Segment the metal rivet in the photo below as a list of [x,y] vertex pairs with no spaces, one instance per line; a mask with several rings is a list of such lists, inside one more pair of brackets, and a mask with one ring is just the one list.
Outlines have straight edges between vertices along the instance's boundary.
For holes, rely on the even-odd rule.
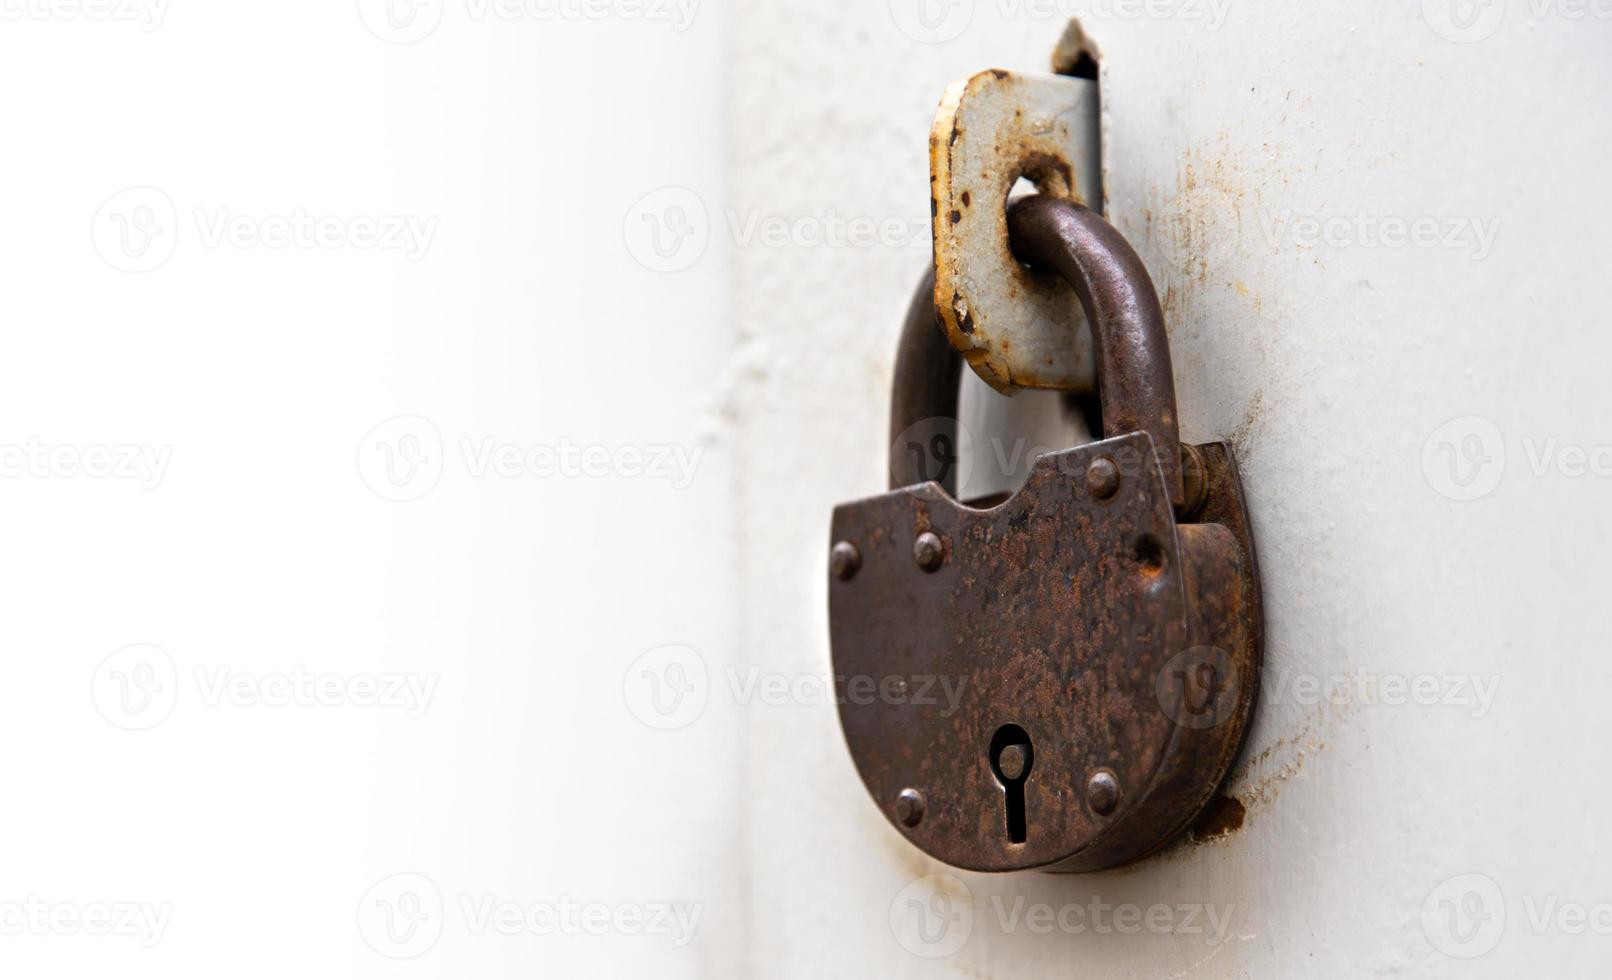
[[944,558],[944,549],[940,538],[932,532],[924,532],[917,537],[913,550],[914,558],[920,568],[927,572],[932,572],[936,570],[942,565]]
[[1086,473],[1087,489],[1095,498],[1105,500],[1114,496],[1118,492],[1120,481],[1120,474],[1113,460],[1107,457],[1099,457],[1091,462]]
[[1103,769],[1094,773],[1090,778],[1086,788],[1088,803],[1096,814],[1105,816],[1111,814],[1116,808],[1119,797],[1119,787],[1116,776],[1111,770]]
[[924,815],[926,805],[923,793],[913,788],[904,788],[898,795],[895,802],[895,811],[898,822],[907,827],[915,827],[920,823]]
[[854,543],[847,541],[842,541],[835,543],[831,551],[831,569],[834,576],[841,580],[848,580],[856,574],[861,564],[861,558],[860,551]]

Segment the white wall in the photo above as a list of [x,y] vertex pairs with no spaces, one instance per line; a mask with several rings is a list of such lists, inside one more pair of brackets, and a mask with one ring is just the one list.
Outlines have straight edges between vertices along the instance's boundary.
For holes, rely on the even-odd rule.
[[[1606,590],[1607,473],[1577,475],[1567,446],[1608,446],[1604,176],[1611,20],[1568,4],[1490,3],[1462,33],[1441,0],[1379,4],[1196,3],[1039,5],[977,0],[928,7],[940,26],[916,40],[916,1],[745,5],[735,23],[734,206],[777,214],[921,218],[926,212],[926,131],[942,86],[984,66],[1041,70],[1071,6],[1103,47],[1110,214],[1145,257],[1166,301],[1185,437],[1234,441],[1253,502],[1269,615],[1267,690],[1248,752],[1229,788],[1249,809],[1241,831],[1120,872],[1073,877],[957,875],[929,923],[934,944],[917,940],[908,899],[928,900],[940,867],[905,845],[866,798],[839,737],[832,704],[747,713],[751,969],[767,976],[1128,976],[1591,975],[1612,963],[1612,875],[1600,825],[1610,798],[1596,756],[1610,731],[1600,704],[1609,673],[1597,607]],[[740,401],[742,650],[786,676],[827,670],[824,565],[831,505],[883,488],[888,378],[901,311],[926,253],[921,240],[908,248],[740,248],[735,276],[741,360],[753,374]],[[1194,906],[1228,917],[1224,942],[1198,933],[1174,910],[1167,930],[1097,935],[1092,903]],[[1426,703],[1319,702],[1308,685],[1358,676],[1388,679],[1388,697]],[[1383,246],[1374,236],[1425,217],[1441,222],[1436,242]],[[1065,917],[1044,935],[1010,914],[1039,904]],[[1489,695],[1454,684],[1475,676]]]
[[[418,12],[430,35],[404,46],[371,35],[352,0],[268,4],[170,3],[150,30],[68,5],[0,24],[0,76],[7,90],[0,264],[6,271],[0,445],[142,447],[172,454],[151,490],[137,480],[14,472],[0,482],[6,672],[0,690],[9,790],[0,814],[0,972],[8,976],[733,976],[740,911],[735,722],[717,706],[676,736],[640,723],[633,707],[660,721],[626,679],[641,653],[679,643],[718,663],[733,651],[733,476],[714,378],[730,347],[724,242],[676,277],[646,268],[623,238],[635,200],[663,185],[721,186],[721,19],[705,11],[691,23],[476,18],[477,5],[447,0]],[[702,452],[691,482],[638,472],[630,456],[590,477],[474,472],[486,440],[521,447],[669,447]],[[298,213],[347,219],[406,215],[419,220],[421,255],[365,245],[362,225],[322,242],[261,246]],[[161,232],[148,253],[124,253],[114,218],[155,202]],[[364,683],[397,675],[435,686],[419,704],[363,706]],[[560,913],[507,936],[477,921],[492,901]],[[377,441],[432,458],[401,486],[388,483]],[[692,932],[632,924],[663,902],[702,909]],[[76,921],[128,902],[148,904],[161,928]],[[360,687],[288,693],[274,685],[298,668]],[[564,900],[623,916],[600,935]],[[207,238],[222,210],[250,221],[221,241]],[[384,918],[412,890],[426,919]],[[119,700],[119,674],[155,699]],[[225,676],[249,685],[233,695],[207,686]],[[117,197],[119,190],[147,185],[165,196]]]

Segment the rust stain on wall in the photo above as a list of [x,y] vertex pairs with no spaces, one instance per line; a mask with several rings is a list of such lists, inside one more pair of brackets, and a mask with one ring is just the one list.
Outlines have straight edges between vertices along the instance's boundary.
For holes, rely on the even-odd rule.
[[1261,247],[1258,216],[1263,203],[1261,189],[1272,176],[1271,169],[1277,162],[1274,148],[1265,147],[1272,155],[1245,165],[1244,156],[1233,150],[1231,137],[1224,133],[1215,139],[1200,141],[1186,148],[1179,162],[1173,184],[1160,184],[1148,192],[1140,210],[1143,254],[1159,286],[1167,321],[1173,327],[1191,329],[1194,319],[1202,317],[1202,299],[1210,290],[1230,292],[1251,312],[1261,311],[1264,303],[1256,278]]
[[1242,828],[1247,812],[1245,805],[1235,797],[1223,795],[1212,802],[1190,832],[1190,838],[1195,842],[1204,842],[1229,835]]
[[1241,458],[1248,458],[1262,429],[1264,420],[1264,389],[1255,392],[1244,411],[1242,418],[1226,437]]

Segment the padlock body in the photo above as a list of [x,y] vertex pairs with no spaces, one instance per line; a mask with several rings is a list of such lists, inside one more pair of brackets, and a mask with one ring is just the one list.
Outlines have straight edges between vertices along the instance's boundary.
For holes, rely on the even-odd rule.
[[[840,506],[834,513],[832,541],[853,543],[860,560],[852,575],[829,575],[833,668],[843,731],[864,784],[896,829],[937,860],[972,871],[1091,870],[1133,862],[1162,846],[1191,824],[1223,782],[1243,739],[1257,690],[1260,646],[1258,583],[1236,469],[1224,445],[1201,446],[1209,491],[1200,523],[1178,524],[1147,434],[1139,432],[1040,457],[1023,488],[988,511],[964,507],[931,482]],[[1114,464],[1117,487],[1087,478],[1098,459]]]

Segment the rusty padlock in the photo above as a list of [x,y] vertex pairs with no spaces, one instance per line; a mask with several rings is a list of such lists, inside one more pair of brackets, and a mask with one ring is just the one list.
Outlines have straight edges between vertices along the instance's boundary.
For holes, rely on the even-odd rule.
[[[862,780],[888,820],[919,849],[950,865],[975,871],[1089,871],[1127,864],[1160,849],[1193,824],[1224,781],[1243,741],[1257,695],[1262,638],[1260,595],[1252,540],[1233,454],[1224,443],[1181,447],[1164,317],[1147,269],[1122,236],[1098,214],[1070,201],[1039,195],[1014,202],[1009,215],[1010,243],[1021,262],[1070,283],[1094,330],[1103,440],[1038,457],[1025,484],[1005,502],[975,508],[955,499],[944,484],[893,445],[891,492],[837,507],[833,515],[829,590],[832,652],[842,728]],[[929,282],[916,295],[898,353],[891,434],[930,418],[954,426],[961,364],[937,325]]]

